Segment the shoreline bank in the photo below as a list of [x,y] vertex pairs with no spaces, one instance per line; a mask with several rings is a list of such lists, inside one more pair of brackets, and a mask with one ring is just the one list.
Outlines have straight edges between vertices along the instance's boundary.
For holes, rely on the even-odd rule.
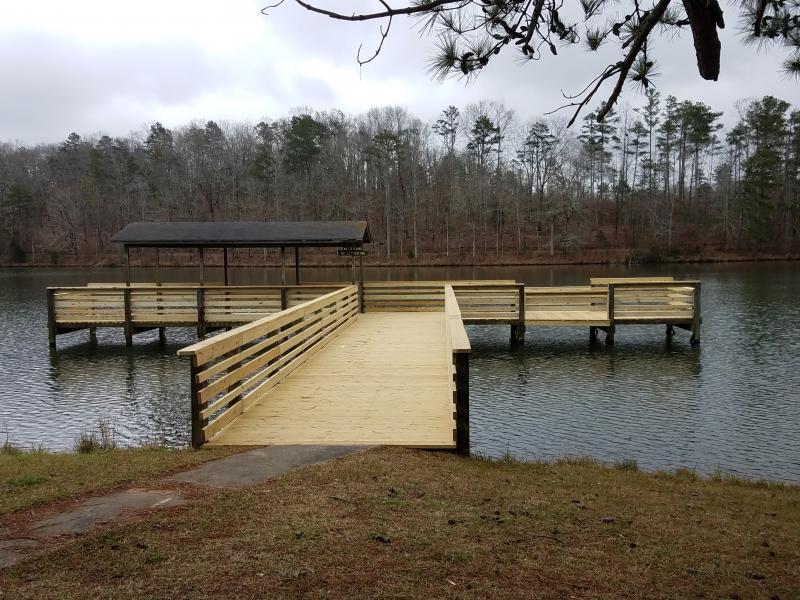
[[[577,266],[642,267],[677,264],[710,264],[788,262],[800,261],[800,254],[785,253],[781,254],[734,254],[694,255],[663,257],[656,260],[630,260],[620,257],[586,257],[562,260],[552,257],[552,260],[542,259],[488,260],[484,262],[459,262],[447,260],[365,261],[364,268],[459,268],[482,267],[532,267]],[[125,264],[111,259],[102,259],[98,261],[89,261],[46,263],[10,263],[0,262],[0,268],[5,269],[23,268],[40,269],[65,268],[125,268]],[[301,260],[301,268],[330,268],[348,269],[352,267],[348,262],[321,260],[313,258],[306,262]],[[280,262],[274,261],[261,262],[253,261],[245,261],[238,264],[229,264],[228,269],[255,268],[280,268]],[[175,264],[174,261],[162,260],[160,268],[198,268],[198,265]],[[212,255],[205,265],[208,268],[222,268],[222,261],[217,264]],[[131,269],[154,268],[152,264],[138,264],[132,263]],[[294,268],[294,264],[288,264],[287,268]]]

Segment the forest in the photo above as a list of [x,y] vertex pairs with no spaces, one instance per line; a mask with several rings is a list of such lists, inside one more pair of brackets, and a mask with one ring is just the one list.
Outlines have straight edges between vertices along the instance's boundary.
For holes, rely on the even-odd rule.
[[598,107],[569,129],[558,115],[524,121],[498,101],[486,101],[461,107],[446,106],[432,123],[421,120],[402,107],[379,107],[359,115],[298,109],[286,117],[257,123],[200,121],[170,129],[158,122],[126,137],[68,135],[62,143],[47,145],[0,144],[0,258],[3,264],[114,264],[120,257],[109,238],[130,221],[202,221],[368,220],[374,241],[367,257],[371,264],[486,264],[601,261],[648,262],[733,256],[794,256],[800,248],[800,110],[773,96],[738,101],[729,128],[722,125],[722,113],[703,103],[659,94],[651,85],[635,107],[627,104],[596,121]]

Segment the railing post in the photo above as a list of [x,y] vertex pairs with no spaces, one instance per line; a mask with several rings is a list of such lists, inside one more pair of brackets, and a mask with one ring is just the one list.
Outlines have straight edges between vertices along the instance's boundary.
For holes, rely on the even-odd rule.
[[454,359],[456,370],[456,449],[458,454],[464,456],[470,456],[469,393],[469,353],[454,353]]
[[609,283],[608,286],[607,316],[609,323],[606,332],[605,344],[610,345],[614,343],[615,329],[614,319],[615,315],[615,287],[613,283]]
[[281,311],[286,310],[288,307],[287,292],[287,288],[285,287],[281,287],[280,290],[280,301]]
[[131,294],[131,287],[127,287],[123,289],[124,311],[124,328],[125,342],[127,347],[131,347],[133,342],[133,328],[132,317]]
[[56,342],[57,328],[55,310],[55,301],[54,294],[55,290],[48,288],[46,291],[46,295],[48,319],[48,343],[50,348],[54,350],[56,349]]
[[198,449],[205,443],[205,436],[203,430],[208,421],[201,417],[201,408],[199,396],[199,391],[198,376],[199,369],[196,356],[190,356],[190,372],[191,406],[191,448]]
[[692,345],[696,345],[700,343],[701,310],[701,283],[697,281],[694,285],[693,313],[693,317],[690,342]]
[[518,316],[517,323],[511,326],[511,342],[513,347],[524,345],[525,331],[525,299],[524,284],[518,284]]
[[205,311],[204,307],[205,291],[205,287],[198,287],[197,292],[197,336],[201,339],[205,337],[206,333]]
[[364,284],[363,279],[358,281],[358,297],[359,313],[365,313],[364,296]]

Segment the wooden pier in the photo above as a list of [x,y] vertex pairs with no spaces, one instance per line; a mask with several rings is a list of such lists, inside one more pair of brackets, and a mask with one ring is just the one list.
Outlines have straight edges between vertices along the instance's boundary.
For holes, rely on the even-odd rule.
[[343,444],[378,444],[450,449],[469,454],[469,342],[464,325],[510,325],[512,344],[523,344],[527,328],[574,326],[588,328],[591,340],[604,331],[606,343],[612,344],[619,325],[662,325],[670,337],[676,328],[689,330],[693,345],[700,341],[700,282],[667,278],[593,279],[586,286],[530,287],[512,281],[374,282],[296,286],[96,285],[79,288],[49,288],[47,294],[51,346],[58,335],[80,329],[123,328],[128,345],[136,332],[172,326],[195,327],[201,338],[213,328],[229,330],[178,351],[191,362],[192,445]]

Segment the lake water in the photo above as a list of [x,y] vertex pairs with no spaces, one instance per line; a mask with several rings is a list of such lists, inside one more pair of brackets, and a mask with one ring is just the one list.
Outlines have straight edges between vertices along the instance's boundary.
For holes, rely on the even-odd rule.
[[[800,270],[796,262],[765,264],[683,265],[628,269],[592,266],[556,267],[365,269],[367,279],[449,279],[492,278],[513,279],[534,285],[583,284],[592,276],[672,275],[703,280],[702,346],[690,347],[687,333],[679,329],[671,342],[666,342],[663,326],[618,327],[615,347],[589,342],[586,328],[528,328],[524,350],[510,351],[508,326],[468,326],[473,349],[471,360],[471,431],[473,451],[497,457],[506,453],[525,459],[549,459],[566,455],[587,455],[609,462],[632,460],[647,469],[691,468],[705,474],[719,471],[748,477],[800,483]],[[44,445],[54,450],[71,448],[79,432],[95,427],[101,418],[111,421],[123,446],[155,441],[181,446],[189,440],[189,386],[187,365],[176,357],[176,350],[196,340],[193,330],[167,329],[167,344],[160,345],[155,332],[136,335],[133,349],[126,349],[121,330],[98,330],[99,344],[90,344],[86,331],[59,337],[57,353],[48,351],[44,287],[83,284],[92,281],[123,281],[123,272],[113,269],[0,269],[0,436],[22,445]],[[231,283],[276,283],[277,269],[234,269]],[[350,275],[346,269],[304,269],[306,281],[343,281]],[[190,269],[161,270],[165,281],[195,281],[199,275]],[[153,280],[153,274],[134,270],[134,280]]]

